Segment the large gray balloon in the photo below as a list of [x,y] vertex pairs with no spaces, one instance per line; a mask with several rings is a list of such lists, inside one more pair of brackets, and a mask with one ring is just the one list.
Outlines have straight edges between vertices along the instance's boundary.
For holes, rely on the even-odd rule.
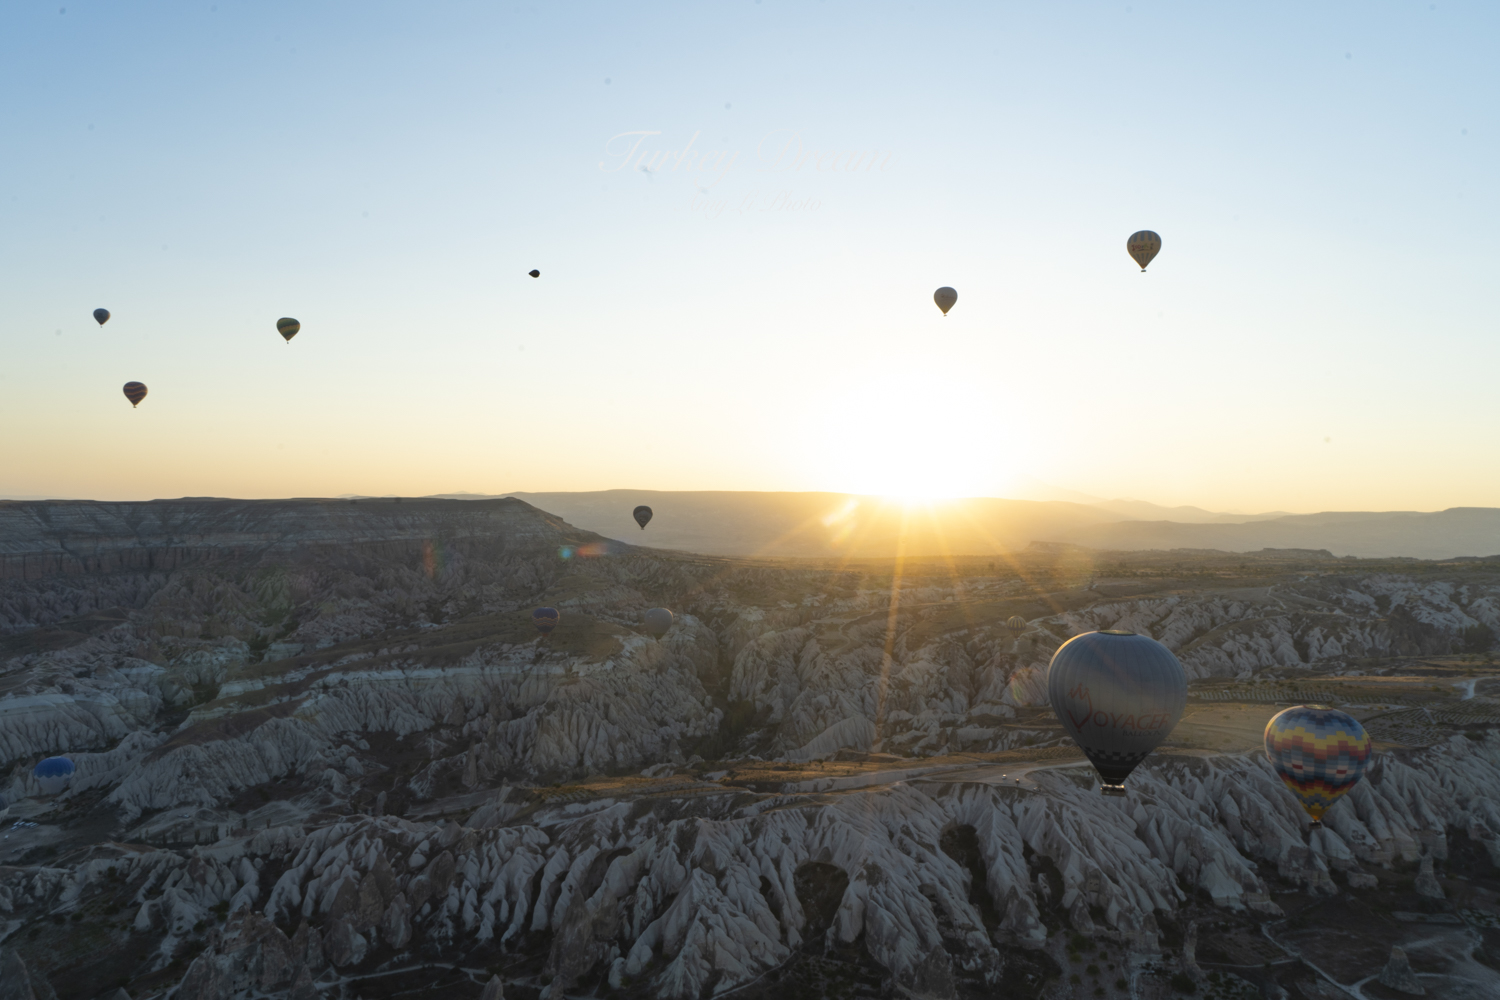
[[947,286],[938,288],[934,294],[934,300],[944,315],[946,315],[956,302],[957,298],[957,294],[956,290]]
[[669,609],[662,608],[654,608],[647,611],[644,617],[644,629],[659,640],[670,628],[673,621],[673,616]]
[[1187,680],[1184,668],[1166,647],[1151,638],[1119,629],[1080,634],[1064,643],[1053,656],[1048,671],[1048,698],[1063,728],[1083,750],[1101,776],[1105,794],[1122,794],[1125,777],[1166,738],[1180,719],[1186,704]]

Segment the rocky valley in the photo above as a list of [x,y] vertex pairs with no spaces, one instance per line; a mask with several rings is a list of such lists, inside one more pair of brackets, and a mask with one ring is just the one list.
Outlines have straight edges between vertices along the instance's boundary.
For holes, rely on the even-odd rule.
[[[1037,543],[1011,554],[898,560],[721,558],[626,544],[579,529],[521,500],[0,502],[0,791],[7,803],[0,846],[0,998],[355,998],[770,997],[1303,998],[1500,996],[1500,618],[1500,560],[1359,560],[1313,550],[1115,552]],[[1067,636],[1104,627],[1147,633],[1173,649],[1192,678],[1187,713],[1164,747],[1130,778],[1127,798],[1108,798],[1045,704],[1045,666]],[[1315,700],[1362,719],[1378,750],[1367,778],[1314,830],[1259,750],[1264,723],[1282,707]],[[66,791],[47,795],[31,769],[52,754],[77,765]],[[646,610],[662,605],[676,617],[660,641],[641,627]],[[559,627],[543,638],[529,616],[538,604],[559,609]]]

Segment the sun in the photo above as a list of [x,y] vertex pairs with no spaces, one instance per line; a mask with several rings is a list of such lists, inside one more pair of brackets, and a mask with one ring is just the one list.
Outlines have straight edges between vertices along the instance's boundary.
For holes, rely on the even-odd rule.
[[969,385],[956,376],[936,377],[919,373],[888,373],[846,385],[826,398],[817,454],[809,457],[819,465],[817,479],[835,491],[882,498],[893,503],[912,506],[965,497],[994,496],[1019,474],[1026,449],[1015,440],[1024,433],[1023,424],[1007,413],[991,388]]

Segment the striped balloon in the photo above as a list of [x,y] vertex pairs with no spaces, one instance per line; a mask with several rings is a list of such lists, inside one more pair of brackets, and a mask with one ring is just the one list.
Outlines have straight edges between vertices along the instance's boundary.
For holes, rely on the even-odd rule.
[[146,396],[148,391],[146,385],[140,382],[134,381],[125,383],[123,387],[123,392],[127,399],[131,402],[133,407],[137,406]]
[[540,607],[533,610],[531,615],[534,625],[542,635],[549,635],[559,623],[560,616],[558,611],[554,608],[548,607]]
[[1152,231],[1144,230],[1132,234],[1127,241],[1127,251],[1144,272],[1147,266],[1159,252],[1162,244],[1159,235]]
[[276,325],[279,332],[287,343],[300,331],[300,323],[296,319],[288,317],[283,317],[277,321]]
[[1266,728],[1264,740],[1267,757],[1288,788],[1296,795],[1315,826],[1320,826],[1323,814],[1364,775],[1371,755],[1371,741],[1363,726],[1351,716],[1335,709],[1312,706],[1295,706],[1273,716]]

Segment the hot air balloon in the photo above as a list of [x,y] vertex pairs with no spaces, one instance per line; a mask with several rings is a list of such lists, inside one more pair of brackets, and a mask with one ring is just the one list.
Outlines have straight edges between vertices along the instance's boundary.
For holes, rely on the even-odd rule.
[[74,763],[66,757],[57,756],[43,759],[34,767],[33,774],[41,786],[45,795],[56,795],[67,787],[76,769]]
[[300,323],[296,319],[288,317],[283,317],[277,321],[276,326],[279,332],[287,343],[300,331]]
[[1350,715],[1332,708],[1317,706],[1296,706],[1278,713],[1267,725],[1264,736],[1266,754],[1273,767],[1311,818],[1313,827],[1320,827],[1323,814],[1364,775],[1371,753],[1371,741],[1362,725]]
[[935,302],[945,316],[957,301],[957,293],[955,289],[944,285],[936,290],[933,297]]
[[534,269],[529,272],[529,276],[535,278],[539,278],[541,271]]
[[555,608],[547,607],[540,607],[533,610],[531,614],[532,620],[539,633],[545,636],[550,634],[558,625],[560,617],[559,613]]
[[1101,776],[1103,794],[1124,795],[1123,781],[1172,731],[1186,706],[1187,680],[1184,668],[1166,647],[1151,638],[1122,630],[1087,632],[1066,641],[1053,656],[1048,671],[1048,698],[1063,728],[1083,750]]
[[644,626],[645,630],[659,640],[671,627],[673,620],[673,616],[670,610],[663,608],[654,608],[647,611],[644,617]]
[[133,408],[139,404],[146,396],[148,391],[146,385],[140,382],[134,381],[124,383],[123,392],[126,397],[132,404]]
[[633,512],[633,516],[643,531],[653,516],[653,510],[648,506],[642,505],[636,507]]
[[109,320],[111,313],[106,309],[102,308],[98,308],[93,311],[93,317],[101,327]]
[[1018,615],[1012,616],[1006,620],[1005,627],[1013,638],[1018,638],[1029,629],[1029,624],[1025,619]]
[[1127,240],[1127,251],[1144,272],[1148,264],[1159,252],[1161,248],[1161,238],[1154,231],[1144,230],[1132,234]]

